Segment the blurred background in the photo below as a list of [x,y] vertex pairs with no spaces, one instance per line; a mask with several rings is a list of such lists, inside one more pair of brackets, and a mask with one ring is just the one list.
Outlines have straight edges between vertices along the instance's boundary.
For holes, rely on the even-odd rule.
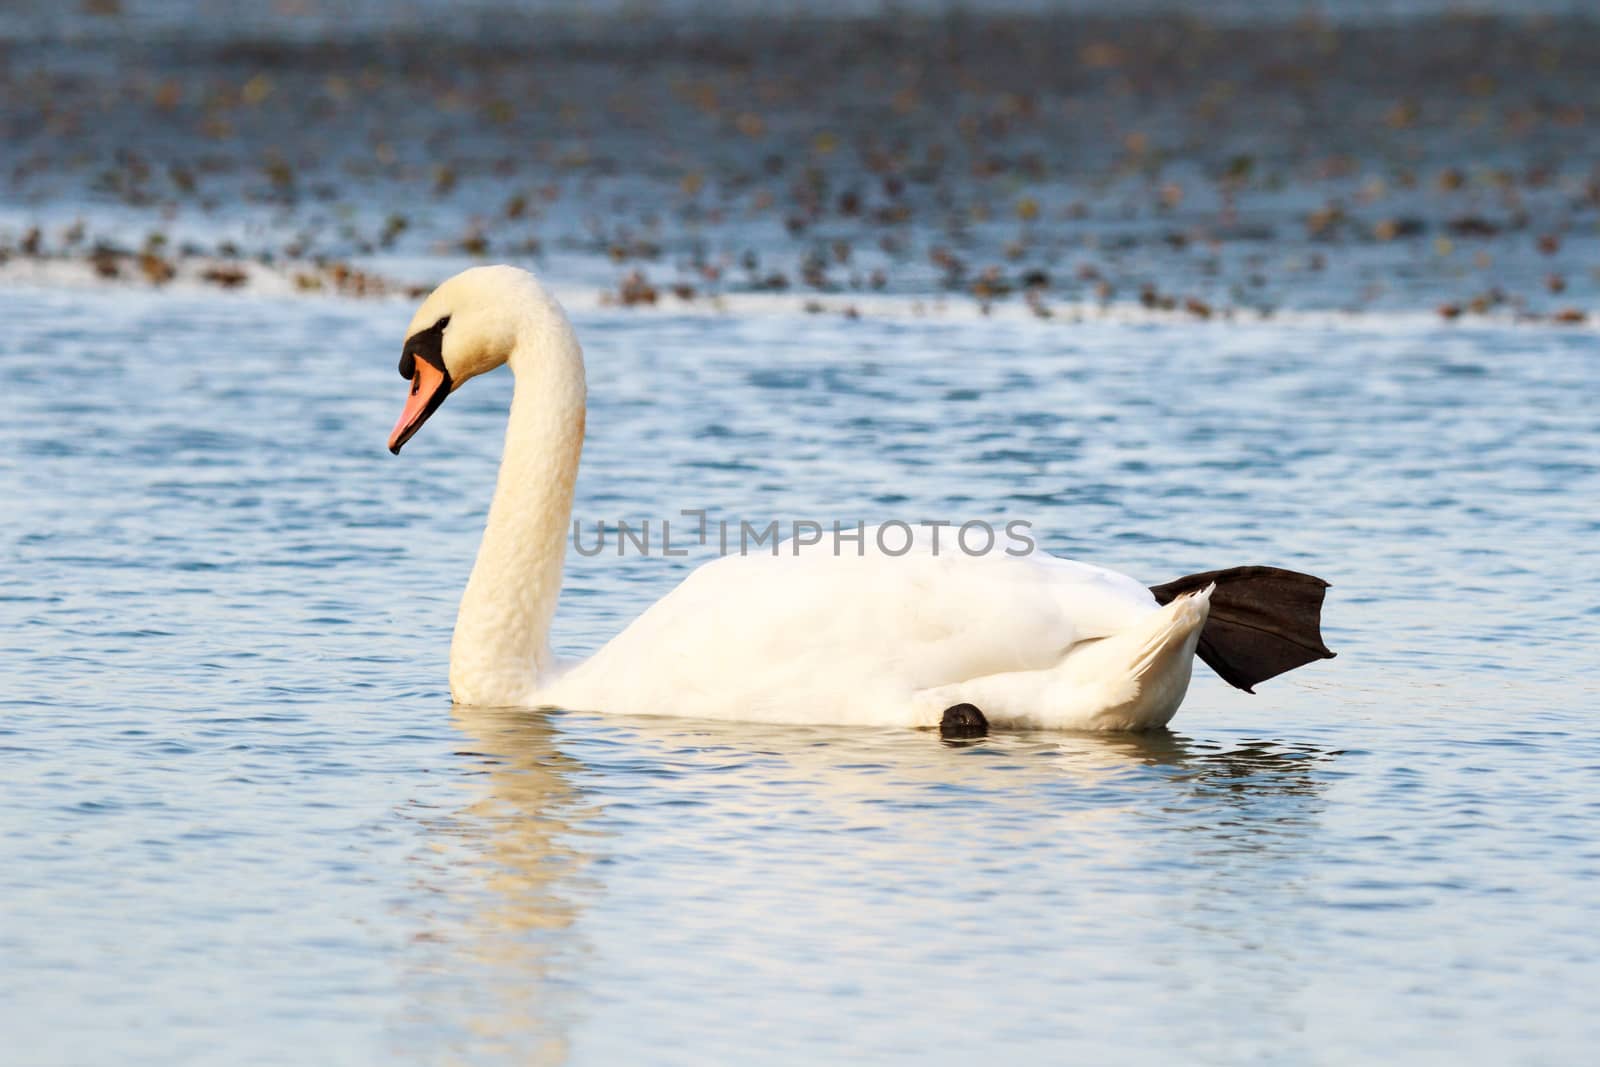
[[28,32],[55,32],[67,28],[83,31],[91,24],[106,30],[108,18],[123,18],[188,32],[217,32],[217,26],[199,27],[195,21],[224,22],[235,32],[249,28],[275,34],[313,32],[414,20],[433,20],[441,32],[459,31],[463,20],[520,17],[531,13],[609,19],[660,16],[691,18],[764,15],[881,18],[905,15],[998,14],[1123,14],[1133,16],[1175,12],[1243,20],[1282,20],[1310,16],[1339,19],[1401,18],[1422,15],[1485,15],[1583,14],[1591,7],[1580,0],[1210,0],[908,0],[815,0],[811,2],[739,0],[717,3],[706,0],[522,0],[277,0],[265,4],[230,0],[209,4],[194,0],[82,0],[77,4],[48,3],[44,0],[16,0],[7,6],[7,20]]
[[1600,115],[1600,38],[1590,5],[1562,0],[1113,3],[532,4],[294,0],[272,4],[107,0],[62,5],[25,0],[0,12],[0,126],[8,150],[0,185],[0,275],[369,294],[411,290],[476,259],[535,263],[557,282],[629,303],[669,303],[748,293],[783,294],[825,310],[861,314],[875,293],[951,299],[1045,315],[1106,308],[1179,315],[1380,309],[1581,323],[1595,305],[1594,243],[1600,184],[1590,147]]

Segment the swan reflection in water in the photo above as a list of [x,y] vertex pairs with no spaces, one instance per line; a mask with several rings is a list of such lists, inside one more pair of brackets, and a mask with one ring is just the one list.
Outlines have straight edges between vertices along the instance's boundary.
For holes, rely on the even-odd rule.
[[[928,732],[761,725],[457,706],[453,722],[467,740],[457,755],[468,798],[456,811],[430,814],[424,881],[448,901],[430,913],[416,950],[425,956],[421,1011],[454,1035],[452,1053],[472,1058],[504,1051],[521,1062],[559,1062],[567,1056],[570,1030],[584,1016],[586,962],[594,957],[584,913],[595,908],[648,909],[677,942],[694,941],[706,893],[730,896],[718,922],[759,921],[768,908],[775,923],[795,920],[796,909],[849,907],[851,897],[897,894],[906,902],[962,893],[1021,893],[1039,885],[1039,872],[1068,883],[1089,907],[1136,871],[1144,881],[1178,878],[1189,930],[1230,941],[1252,939],[1252,929],[1215,918],[1235,907],[1234,893],[1249,892],[1253,908],[1273,908],[1273,895],[1298,891],[1276,872],[1316,835],[1331,750],[1262,740],[1227,746],[1162,732],[1140,735],[1001,734],[955,746]],[[627,865],[627,890],[604,880],[610,864]],[[896,921],[874,903],[851,921]],[[669,967],[669,953],[627,966]],[[639,915],[594,918],[604,928]],[[828,938],[825,911],[816,936]],[[1028,872],[1012,885],[1009,870]]]
[[600,887],[586,872],[596,852],[595,808],[575,782],[585,768],[562,750],[560,730],[549,715],[524,709],[454,706],[451,719],[464,740],[456,753],[460,777],[453,785],[466,791],[466,803],[420,814],[427,848],[414,856],[427,902],[406,968],[414,1006],[395,1034],[413,1057],[417,1041],[445,1041],[450,1059],[491,1059],[533,1064],[564,1063],[574,1007],[569,975],[579,968],[587,946],[576,926],[586,900],[593,899]]

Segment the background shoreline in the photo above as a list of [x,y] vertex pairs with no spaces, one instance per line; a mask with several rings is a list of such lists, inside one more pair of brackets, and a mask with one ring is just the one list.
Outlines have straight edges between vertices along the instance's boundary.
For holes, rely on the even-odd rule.
[[838,304],[880,293],[1051,309],[1132,303],[1156,312],[1425,311],[1444,317],[1584,322],[1600,302],[1600,170],[1586,150],[1600,132],[1600,35],[1588,18],[1421,17],[1346,26],[1321,19],[1251,24],[1165,16],[906,16],[897,19],[703,20],[688,27],[660,17],[599,22],[538,17],[455,38],[436,22],[324,41],[260,37],[0,42],[0,124],[13,164],[0,174],[0,279],[30,266],[72,263],[107,281],[159,286],[186,272],[220,288],[250,285],[263,270],[306,292],[413,292],[474,261],[522,262],[558,283],[611,291],[625,305],[760,292],[806,294]]

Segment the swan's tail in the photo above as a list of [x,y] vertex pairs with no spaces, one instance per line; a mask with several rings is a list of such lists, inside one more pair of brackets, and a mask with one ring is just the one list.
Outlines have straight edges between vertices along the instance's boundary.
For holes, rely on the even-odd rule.
[[1183,595],[1216,585],[1210,599],[1210,611],[1195,652],[1226,682],[1249,693],[1256,684],[1318,659],[1331,658],[1336,655],[1325,646],[1320,631],[1320,614],[1328,583],[1320,578],[1283,569],[1261,566],[1245,566],[1190,575],[1150,589],[1163,606]]
[[1180,705],[1188,688],[1196,643],[1205,624],[1212,590],[1205,587],[1178,597],[1131,628],[1102,639],[1085,642],[1070,650],[1055,674],[1052,706],[1060,717],[1078,728],[1117,730],[1145,730],[1165,726]]
[[1203,627],[1207,621],[1210,601],[1215,592],[1209,585],[1175,599],[1144,631],[1141,645],[1127,672],[1130,679],[1141,684],[1162,666],[1164,659],[1170,658],[1175,651],[1182,650],[1185,656],[1193,655],[1193,651],[1183,649],[1184,642],[1194,631]]
[[946,737],[969,737],[992,723],[1017,728],[1135,731],[1164,727],[1176,712],[1189,686],[1196,644],[1206,622],[1212,590],[1203,587],[1143,616],[1131,627],[1102,638],[1080,641],[1072,646],[1058,664],[1050,668],[997,674],[923,691],[921,709],[927,726],[937,721]]

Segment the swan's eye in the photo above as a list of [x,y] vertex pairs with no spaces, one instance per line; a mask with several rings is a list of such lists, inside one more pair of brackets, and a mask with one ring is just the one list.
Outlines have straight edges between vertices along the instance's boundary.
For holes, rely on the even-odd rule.
[[433,326],[413,334],[405,343],[398,367],[401,376],[409,380],[415,377],[416,370],[415,360],[419,357],[441,370],[445,369],[442,351],[443,333],[450,321],[450,315],[442,316]]

